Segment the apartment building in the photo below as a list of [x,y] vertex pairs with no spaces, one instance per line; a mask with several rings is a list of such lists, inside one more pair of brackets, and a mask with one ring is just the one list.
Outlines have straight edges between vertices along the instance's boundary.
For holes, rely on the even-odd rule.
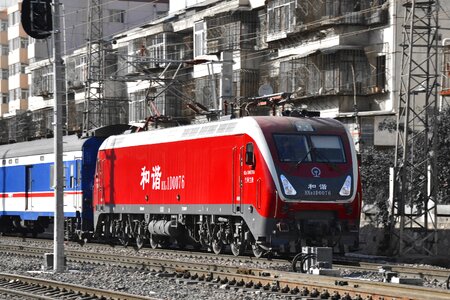
[[[105,74],[106,97],[127,102],[127,107],[122,112],[130,124],[142,124],[149,116],[161,124],[171,125],[205,121],[234,113],[242,114],[283,114],[288,111],[306,109],[321,112],[322,116],[336,118],[347,124],[358,145],[360,140],[366,145],[394,146],[395,135],[379,129],[381,123],[395,120],[399,91],[402,32],[404,8],[400,0],[237,0],[191,0],[181,1],[173,0],[152,7],[159,11],[168,10],[168,14],[152,19],[130,29],[105,35],[105,40],[110,41],[107,47]],[[86,98],[86,48],[75,46],[65,54],[68,98],[69,131],[80,130],[83,119],[83,104]],[[40,110],[48,113],[47,122],[39,127],[51,129],[51,109],[45,109],[52,105],[51,88],[51,70],[47,60],[35,60],[29,67],[29,83],[33,82],[28,103],[35,116]],[[442,40],[449,36],[450,18],[443,12],[440,22]],[[441,11],[449,11],[450,3],[441,2]],[[114,18],[105,23],[105,29],[110,26]],[[111,110],[113,115],[118,115],[117,110]]]
[[[0,32],[2,76],[2,98],[0,126],[8,128],[6,137],[1,138],[1,142],[26,140],[31,138],[48,136],[52,134],[53,108],[53,68],[51,60],[53,43],[51,38],[43,40],[36,40],[28,37],[20,24],[20,17],[21,1],[7,1],[3,4],[5,8],[0,15],[0,19],[8,21],[1,24]],[[87,7],[88,1],[83,0],[71,1],[61,0],[61,19],[64,57],[71,58],[66,62],[69,67],[75,63],[76,67],[69,76],[68,86],[84,85],[86,50],[80,59],[77,55],[86,44],[87,28]],[[168,11],[168,1],[164,0],[154,1],[108,1],[102,4],[103,35],[107,37],[157,18]],[[66,98],[73,99],[74,94],[71,88]],[[7,83],[3,81],[4,74],[7,78]]]
[[1,69],[0,88],[1,103],[0,104],[0,116],[8,112],[8,100],[9,96],[8,83],[8,52],[9,54],[8,45],[8,38],[7,34],[8,22],[7,9],[0,10],[0,65]]
[[[131,81],[127,83],[130,102],[130,122],[140,122],[148,113],[182,117],[189,116],[189,112],[182,108],[190,107],[197,116],[217,111],[221,114],[230,114],[232,109],[239,110],[240,114],[281,114],[286,110],[300,109],[304,107],[321,112],[322,116],[337,118],[344,122],[355,135],[359,135],[362,127],[364,142],[368,144],[393,145],[395,136],[386,136],[385,132],[377,133],[377,123],[395,115],[398,69],[394,63],[399,59],[398,36],[401,29],[397,24],[397,17],[403,10],[395,1],[383,0],[342,0],[338,1],[280,0],[254,1],[241,0],[219,1],[193,1],[171,1],[169,16],[123,34],[117,37],[117,48],[128,49],[128,77]],[[264,101],[254,101],[265,94],[289,96],[289,104],[276,106],[267,104],[280,100],[275,98]],[[174,79],[172,84],[165,90],[169,78]],[[132,78],[140,78],[139,82],[132,82]],[[357,111],[358,121],[354,116]]]

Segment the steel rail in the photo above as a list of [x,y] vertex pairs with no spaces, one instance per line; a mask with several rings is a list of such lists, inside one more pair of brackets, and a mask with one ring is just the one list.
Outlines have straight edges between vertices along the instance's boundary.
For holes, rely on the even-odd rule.
[[5,294],[22,296],[28,299],[40,299],[45,300],[66,298],[70,296],[78,296],[79,299],[103,299],[126,300],[157,300],[157,298],[135,295],[116,291],[106,290],[71,284],[50,280],[11,274],[0,273],[0,291],[4,292]]
[[450,270],[445,268],[440,269],[428,267],[421,266],[421,267],[416,266],[400,265],[388,263],[378,263],[362,262],[358,262],[357,265],[337,264],[333,264],[333,268],[344,269],[362,271],[370,271],[377,272],[380,268],[391,269],[391,271],[399,274],[400,275],[406,276],[414,278],[422,278],[435,279],[444,281],[448,278],[450,274]]
[[[79,251],[66,251],[68,261],[104,264],[111,264],[150,270],[156,272],[165,272],[172,276],[181,277],[185,280],[203,280],[249,288],[264,288],[271,291],[298,294],[308,296],[317,295],[326,299],[327,295],[334,295],[372,299],[450,299],[450,292],[446,290],[406,285],[366,281],[354,279],[311,275],[273,270],[266,270],[254,268],[244,268],[195,262],[175,261],[171,259],[161,259],[141,257],[129,257],[110,254],[83,252]],[[26,247],[15,247],[19,254],[26,255]],[[30,255],[38,255],[38,251],[34,248]],[[8,252],[15,253],[15,249]]]

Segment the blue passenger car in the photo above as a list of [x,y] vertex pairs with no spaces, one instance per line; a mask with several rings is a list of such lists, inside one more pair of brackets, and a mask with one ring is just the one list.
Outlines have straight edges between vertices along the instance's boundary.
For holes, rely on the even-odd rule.
[[[54,190],[54,158],[53,139],[43,139],[34,141],[3,145],[0,146],[0,233],[16,232],[37,234],[43,232],[53,221],[55,207]],[[97,137],[90,137],[82,140],[75,136],[65,136],[63,140],[64,182],[64,213],[66,220],[66,231],[72,235],[79,230],[86,231],[91,230],[93,218],[92,211],[92,185],[98,148],[105,138]]]

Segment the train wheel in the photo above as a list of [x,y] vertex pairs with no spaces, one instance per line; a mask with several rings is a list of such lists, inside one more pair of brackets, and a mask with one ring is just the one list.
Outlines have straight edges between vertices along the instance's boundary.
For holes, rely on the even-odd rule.
[[212,251],[216,254],[218,254],[222,253],[224,246],[222,242],[218,240],[213,240],[211,244]]
[[122,246],[127,247],[129,244],[129,236],[127,234],[123,234],[123,235],[119,237],[119,241]]
[[153,235],[150,235],[150,237],[149,242],[152,249],[154,249],[158,248],[159,245],[158,242]]
[[239,256],[243,254],[244,252],[244,244],[239,241],[236,241],[236,240],[230,244],[230,247],[232,252],[234,256]]
[[125,231],[123,228],[118,228],[117,232],[115,233],[118,235],[116,235],[119,241],[122,246],[127,247],[129,244],[129,236]]
[[142,235],[138,234],[136,237],[135,243],[136,241],[136,247],[138,250],[142,248],[144,245],[144,237]]
[[258,245],[254,243],[251,246],[253,254],[256,258],[259,258],[263,256],[265,252],[264,249],[263,249]]

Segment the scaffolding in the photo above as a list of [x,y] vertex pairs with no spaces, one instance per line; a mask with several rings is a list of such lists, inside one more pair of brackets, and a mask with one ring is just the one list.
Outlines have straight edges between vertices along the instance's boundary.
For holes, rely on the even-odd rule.
[[438,65],[438,19],[439,1],[427,1],[407,0],[403,2],[404,10],[401,75],[397,119],[397,131],[393,186],[394,190],[394,196],[392,209],[393,223],[392,232],[399,237],[398,249],[399,255],[423,254],[428,255],[437,254],[437,223],[436,188],[437,184],[436,173],[436,145],[437,109]]

